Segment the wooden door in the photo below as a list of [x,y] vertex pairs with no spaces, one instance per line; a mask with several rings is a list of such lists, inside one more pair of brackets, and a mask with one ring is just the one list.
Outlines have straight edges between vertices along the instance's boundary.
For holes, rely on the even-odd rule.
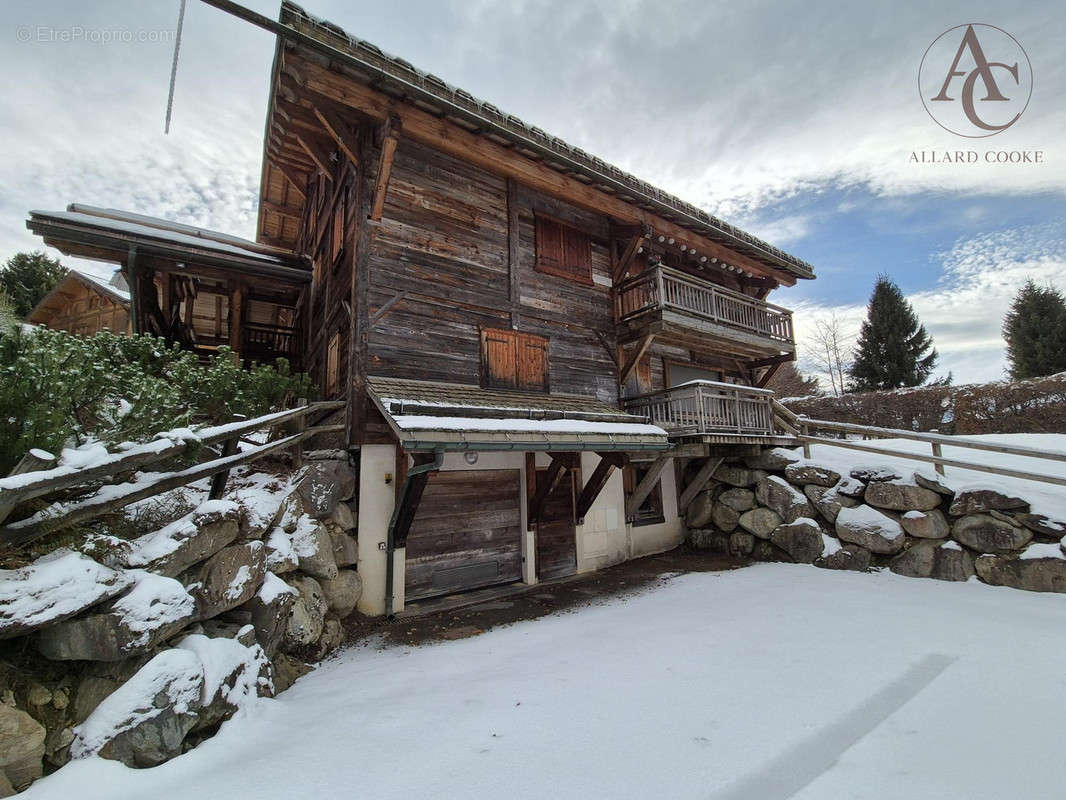
[[460,470],[431,473],[407,538],[405,592],[407,601],[522,580],[520,489],[520,470]]
[[[577,570],[575,516],[576,491],[575,472],[568,469],[552,494],[547,498],[536,531],[536,569],[539,580],[555,578],[574,574]],[[545,467],[537,470],[537,481],[543,480],[547,471]]]

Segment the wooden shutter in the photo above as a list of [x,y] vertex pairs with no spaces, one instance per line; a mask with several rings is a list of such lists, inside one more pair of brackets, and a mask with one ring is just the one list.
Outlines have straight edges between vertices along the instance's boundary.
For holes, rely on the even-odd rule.
[[345,205],[343,195],[337,199],[334,209],[332,224],[331,258],[335,265],[343,247],[344,231]]
[[488,388],[517,389],[548,392],[548,340],[543,337],[508,330],[482,329],[482,385]]
[[328,345],[327,355],[326,384],[326,393],[327,397],[332,397],[337,393],[339,382],[339,356],[340,334],[336,332],[331,338]]
[[593,285],[591,262],[591,239],[587,234],[547,216],[536,215],[536,267],[538,271],[569,279],[589,286]]
[[519,389],[548,392],[549,388],[548,377],[547,339],[529,334],[519,334],[516,341],[517,351],[517,384]]

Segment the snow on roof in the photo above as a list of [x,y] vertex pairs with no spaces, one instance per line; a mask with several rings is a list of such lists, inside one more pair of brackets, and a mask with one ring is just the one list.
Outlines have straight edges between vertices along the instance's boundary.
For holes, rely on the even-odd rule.
[[666,430],[654,425],[637,423],[595,422],[575,419],[535,420],[516,418],[441,417],[417,415],[393,416],[397,425],[404,430],[428,430],[521,432],[577,434],[609,434],[649,436],[667,436]]
[[292,263],[292,257],[279,250],[277,255],[268,254],[263,246],[251,241],[223,233],[195,227],[163,219],[112,209],[105,209],[75,204],[71,204],[66,211],[31,210],[31,216],[48,218],[57,221],[105,229],[115,233],[145,237],[184,246],[190,246],[285,265]]
[[95,289],[113,297],[120,302],[127,305],[130,303],[130,292],[119,288],[113,284],[104,280],[99,277],[78,269],[72,269],[71,272],[74,276],[90,284]]

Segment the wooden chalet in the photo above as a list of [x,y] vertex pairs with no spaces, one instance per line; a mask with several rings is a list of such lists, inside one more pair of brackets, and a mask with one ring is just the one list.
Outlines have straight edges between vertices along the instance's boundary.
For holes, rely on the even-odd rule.
[[81,335],[90,335],[104,330],[122,334],[130,332],[130,296],[123,274],[117,270],[111,281],[105,281],[95,276],[76,270],[70,270],[64,277],[27,315],[26,322]]
[[[766,300],[771,290],[813,277],[812,266],[410,65],[284,1],[277,22],[224,0],[207,2],[277,34],[264,148],[256,244],[120,215],[121,228],[107,227],[109,217],[34,213],[29,226],[64,251],[110,258],[124,264],[133,291],[135,328],[178,338],[193,332],[199,345],[225,342],[250,359],[281,350],[309,370],[325,397],[347,400],[345,446],[358,473],[358,537],[364,613],[397,613],[408,602],[494,585],[537,582],[672,548],[683,539],[682,512],[723,458],[790,441],[774,427],[770,391],[760,388],[779,365],[796,357],[791,312]],[[194,300],[188,307],[174,286],[193,276]],[[264,326],[270,345],[255,351],[257,331]]]

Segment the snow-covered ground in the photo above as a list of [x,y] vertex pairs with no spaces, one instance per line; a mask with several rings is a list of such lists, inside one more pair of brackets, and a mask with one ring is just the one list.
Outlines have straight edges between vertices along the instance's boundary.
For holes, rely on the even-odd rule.
[[[1064,461],[1059,461],[948,446],[943,446],[943,456],[949,459],[1066,479],[1066,434],[988,434],[964,437],[980,441],[1062,454]],[[943,482],[953,488],[986,487],[1014,494],[1030,501],[1033,512],[1066,521],[1066,487],[977,471],[946,467]],[[812,446],[811,462],[831,467],[845,475],[856,466],[883,465],[895,468],[906,479],[915,471],[934,476],[934,464],[893,456],[884,456],[831,446],[817,444]],[[905,453],[932,455],[929,443],[905,439],[879,439],[857,443]]]
[[970,583],[956,584],[879,574],[841,573],[790,565],[759,565],[736,571],[682,575],[642,594],[460,640],[411,649],[362,647],[343,652],[275,700],[263,700],[195,750],[155,769],[138,771],[89,757],[30,787],[28,798],[236,798],[348,797],[371,798],[731,798],[745,800],[871,798],[1062,798],[1066,776],[1060,745],[1066,737],[1066,598]]

